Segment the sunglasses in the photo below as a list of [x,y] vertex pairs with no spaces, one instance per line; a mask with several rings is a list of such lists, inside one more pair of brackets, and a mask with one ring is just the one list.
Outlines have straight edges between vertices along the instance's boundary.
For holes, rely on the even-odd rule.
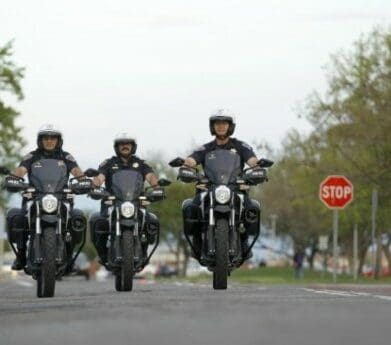
[[45,135],[41,138],[44,140],[53,140],[58,139],[58,136],[54,135]]

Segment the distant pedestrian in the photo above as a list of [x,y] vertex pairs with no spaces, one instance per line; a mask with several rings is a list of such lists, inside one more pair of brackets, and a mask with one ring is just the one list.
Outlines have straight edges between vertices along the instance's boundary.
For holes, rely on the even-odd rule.
[[295,270],[295,278],[300,280],[304,278],[303,264],[305,257],[305,253],[300,247],[295,253],[293,259],[294,266]]

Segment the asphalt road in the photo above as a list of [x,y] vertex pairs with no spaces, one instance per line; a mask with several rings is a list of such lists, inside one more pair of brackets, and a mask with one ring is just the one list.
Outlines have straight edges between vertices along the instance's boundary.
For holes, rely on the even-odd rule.
[[168,283],[137,281],[133,293],[115,293],[112,280],[87,282],[79,278],[67,278],[57,284],[56,297],[51,299],[36,299],[35,286],[29,277],[23,277],[17,280],[0,280],[0,345],[113,345],[117,344],[138,345],[281,345],[328,345],[333,344],[354,345],[361,344],[365,345],[390,344],[391,308],[391,287],[321,286],[284,286],[230,285],[228,291],[213,291],[209,284],[194,284],[175,282]]

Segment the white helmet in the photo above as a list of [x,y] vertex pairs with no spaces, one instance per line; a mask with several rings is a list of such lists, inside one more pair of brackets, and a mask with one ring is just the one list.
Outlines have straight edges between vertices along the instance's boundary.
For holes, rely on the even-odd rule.
[[62,134],[61,130],[54,125],[52,124],[44,124],[39,130],[37,134],[37,144],[38,148],[42,149],[43,148],[42,143],[42,137],[46,135],[54,136],[58,137],[58,142],[56,148],[57,149],[61,149],[63,144],[63,141]]
[[217,121],[225,121],[229,123],[229,127],[227,135],[230,136],[234,133],[236,125],[235,120],[235,116],[230,110],[226,109],[217,109],[217,110],[213,112],[209,118],[209,126],[211,134],[214,135],[216,134],[214,128],[214,123]]
[[121,143],[131,143],[132,145],[132,147],[131,154],[135,154],[137,149],[137,142],[136,138],[132,136],[125,132],[124,132],[117,134],[114,140],[114,149],[117,155],[119,155],[118,146]]

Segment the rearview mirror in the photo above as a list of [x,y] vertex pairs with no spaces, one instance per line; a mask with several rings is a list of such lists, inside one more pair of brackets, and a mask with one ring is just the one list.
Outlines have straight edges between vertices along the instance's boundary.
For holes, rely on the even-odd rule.
[[88,177],[95,177],[99,175],[99,171],[95,169],[90,168],[88,169],[83,173]]
[[173,160],[169,162],[169,165],[172,167],[182,167],[180,166],[184,165],[185,160],[182,158],[178,157]]
[[158,184],[159,186],[164,187],[169,186],[171,183],[172,182],[166,179],[162,178],[160,180],[159,178]]
[[273,161],[263,158],[258,161],[258,165],[263,168],[267,168],[272,166],[274,163]]
[[0,166],[0,174],[5,175],[6,175],[10,174],[10,170],[8,168]]

